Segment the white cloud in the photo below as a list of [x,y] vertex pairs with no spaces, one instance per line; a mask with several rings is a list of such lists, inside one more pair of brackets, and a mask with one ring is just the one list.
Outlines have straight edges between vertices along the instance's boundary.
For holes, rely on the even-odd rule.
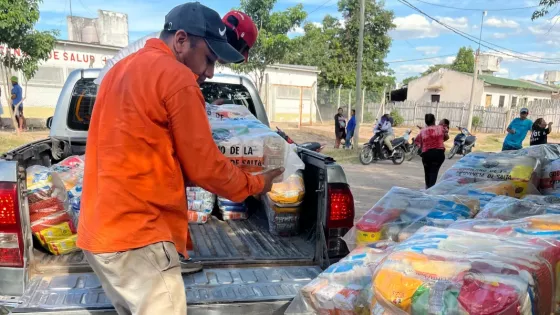
[[553,18],[544,21],[529,27],[529,31],[536,36],[538,40],[545,41],[548,45],[548,41],[557,42],[556,38],[560,37],[560,16],[554,16]]
[[503,39],[509,36],[507,35],[509,34],[503,33],[496,32],[496,33],[491,34],[491,37],[495,39]]
[[290,30],[287,35],[290,37],[295,36],[300,36],[304,34],[305,32],[303,28],[304,27],[297,26]]
[[542,82],[544,77],[544,73],[537,73],[533,74],[527,75],[521,77],[521,79],[533,81]]
[[420,46],[415,48],[416,50],[421,52],[425,54],[423,55],[436,55],[439,51],[442,48],[439,46]]
[[421,73],[427,70],[431,65],[425,64],[411,64],[409,65],[400,65],[397,69],[398,72],[407,73]]
[[513,20],[505,18],[501,18],[491,17],[484,21],[484,25],[497,28],[503,28],[516,29],[520,27],[519,23]]
[[456,58],[456,56],[448,56],[450,57],[446,57],[443,61],[444,64],[450,64],[454,62]]
[[509,77],[509,69],[507,68],[500,68],[500,69],[496,74],[495,72],[495,76],[507,78]]
[[[393,21],[397,28],[391,32],[395,39],[427,38],[434,38],[439,37],[442,33],[451,32],[441,25],[433,21],[430,21],[423,16],[418,14],[412,14],[407,16],[395,18]],[[467,30],[469,26],[467,17],[452,18],[450,17],[435,17],[440,21],[448,25],[461,30]]]

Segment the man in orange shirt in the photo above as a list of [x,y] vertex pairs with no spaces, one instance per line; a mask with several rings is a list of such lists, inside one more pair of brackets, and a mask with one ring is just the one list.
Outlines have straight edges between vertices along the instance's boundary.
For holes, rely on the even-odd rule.
[[186,180],[233,201],[242,201],[249,196],[269,192],[273,179],[282,174],[282,169],[256,176],[243,172],[222,155],[213,140],[199,83],[213,77],[215,61],[219,60],[226,63],[243,61],[243,56],[227,43],[225,26],[216,12],[198,3],[188,3],[172,9],[165,18],[164,30],[159,39],[150,39],[142,49],[118,62],[106,75],[100,87],[90,125],[87,146],[81,212],[79,220],[78,244],[101,282],[103,288],[119,314],[186,314],[186,300],[178,252],[187,257],[186,244],[188,229],[185,184]]

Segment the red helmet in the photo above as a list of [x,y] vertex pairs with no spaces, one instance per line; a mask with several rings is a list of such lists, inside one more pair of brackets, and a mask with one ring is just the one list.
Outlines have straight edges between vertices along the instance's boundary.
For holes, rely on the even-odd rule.
[[249,49],[254,45],[257,39],[258,33],[257,27],[249,16],[242,12],[233,10],[227,13],[222,19],[227,28],[227,37],[229,44],[241,53],[245,58],[247,62]]

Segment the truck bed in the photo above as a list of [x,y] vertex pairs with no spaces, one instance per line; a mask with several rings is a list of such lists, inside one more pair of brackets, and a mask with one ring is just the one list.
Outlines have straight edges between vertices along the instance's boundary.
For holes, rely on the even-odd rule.
[[[269,233],[266,219],[253,214],[248,220],[234,221],[222,221],[214,217],[205,224],[189,224],[190,235],[194,244],[194,249],[188,253],[194,261],[201,261],[206,266],[211,266],[227,264],[260,264],[269,263],[312,262],[314,255],[314,239],[307,240],[307,234],[303,233],[297,236],[289,237],[275,236]],[[55,271],[82,272],[91,271],[81,251],[65,255],[56,256],[34,249],[35,269],[40,272]]]

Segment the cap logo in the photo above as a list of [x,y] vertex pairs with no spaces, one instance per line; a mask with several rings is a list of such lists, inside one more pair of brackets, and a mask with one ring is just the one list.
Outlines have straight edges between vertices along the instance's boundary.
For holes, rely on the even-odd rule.
[[167,29],[167,30],[171,30],[172,28],[172,22],[168,22]]
[[225,26],[223,30],[219,29],[218,28],[220,36],[224,37],[222,36],[224,36],[226,32],[226,29]]
[[245,34],[244,32],[242,33],[241,33],[240,37],[242,37],[243,38]]

